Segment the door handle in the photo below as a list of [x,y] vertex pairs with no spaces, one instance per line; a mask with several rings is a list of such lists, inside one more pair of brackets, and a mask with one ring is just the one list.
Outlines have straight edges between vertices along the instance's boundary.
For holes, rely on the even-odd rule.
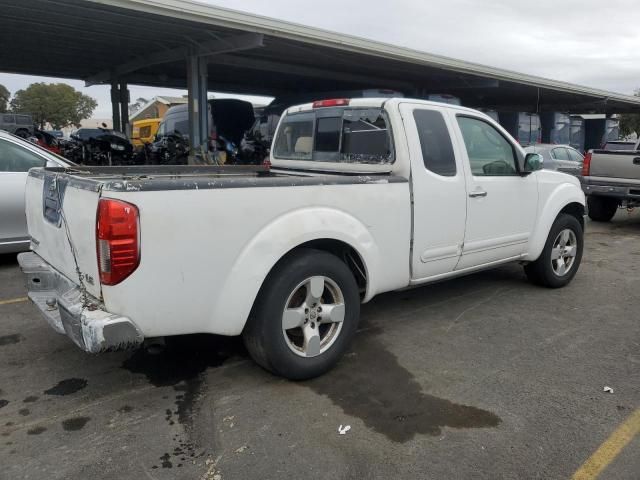
[[469,197],[472,198],[486,197],[488,192],[480,190],[475,190],[477,191],[471,192],[469,193]]
[[633,164],[636,165],[640,165],[640,157],[637,157],[633,159]]

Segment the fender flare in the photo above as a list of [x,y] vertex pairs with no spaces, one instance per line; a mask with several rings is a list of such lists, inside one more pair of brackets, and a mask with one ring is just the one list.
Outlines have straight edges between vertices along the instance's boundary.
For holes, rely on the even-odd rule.
[[290,211],[271,221],[258,232],[243,248],[220,292],[210,320],[216,324],[218,332],[227,335],[237,335],[241,333],[248,318],[251,309],[266,277],[273,268],[287,253],[303,244],[315,240],[328,239],[341,241],[350,246],[358,253],[364,265],[367,276],[366,300],[375,295],[375,282],[378,277],[378,267],[379,249],[373,237],[364,224],[346,212],[337,209],[324,207],[314,207]]
[[541,254],[548,237],[551,228],[554,222],[562,210],[569,205],[573,203],[578,203],[584,208],[586,203],[584,194],[581,188],[571,183],[563,183],[556,188],[539,210],[540,214],[534,230],[529,242],[527,253],[523,259],[526,261],[535,261]]

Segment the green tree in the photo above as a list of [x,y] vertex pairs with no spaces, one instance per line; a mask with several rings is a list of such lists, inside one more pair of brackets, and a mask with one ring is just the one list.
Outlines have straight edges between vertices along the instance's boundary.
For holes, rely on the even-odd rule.
[[81,93],[69,85],[62,83],[51,84],[41,83],[35,83],[23,90],[18,90],[11,101],[12,110],[16,112],[31,113],[35,123],[39,125],[42,130],[47,122],[55,129],[59,129],[72,125],[79,127],[82,120],[90,117],[98,104],[94,99]]
[[[636,113],[625,113],[620,116],[620,132],[623,138],[633,133],[635,133],[640,139],[640,114]],[[634,95],[640,97],[640,89],[637,89],[634,93]]]
[[0,84],[0,113],[3,113],[7,111],[7,105],[9,101],[10,97],[10,93],[8,89],[3,85]]

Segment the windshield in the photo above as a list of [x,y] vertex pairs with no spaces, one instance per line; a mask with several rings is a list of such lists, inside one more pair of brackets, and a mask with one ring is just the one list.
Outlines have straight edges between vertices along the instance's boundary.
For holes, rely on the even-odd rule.
[[393,163],[392,145],[385,113],[379,108],[335,109],[331,108],[287,115],[280,124],[274,147],[274,158],[289,160],[308,160],[322,162],[380,164]]

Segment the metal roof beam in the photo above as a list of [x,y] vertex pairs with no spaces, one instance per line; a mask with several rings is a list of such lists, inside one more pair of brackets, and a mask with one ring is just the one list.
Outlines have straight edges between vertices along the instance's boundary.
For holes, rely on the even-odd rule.
[[147,67],[165,63],[169,63],[184,60],[190,55],[194,55],[200,57],[251,49],[263,46],[263,34],[249,33],[246,34],[198,43],[198,47],[189,46],[179,47],[174,49],[158,52],[142,57],[137,58],[108,70],[105,70],[85,79],[86,86],[90,86],[108,82],[112,78],[118,78]]
[[265,71],[269,71],[279,73],[285,72],[291,75],[324,79],[335,81],[343,81],[357,84],[370,85],[374,84],[379,86],[392,87],[409,90],[413,90],[415,86],[408,82],[401,81],[397,79],[390,79],[378,76],[332,71],[328,71],[321,68],[290,64],[288,63],[244,57],[225,55],[219,55],[208,59],[210,64]]

